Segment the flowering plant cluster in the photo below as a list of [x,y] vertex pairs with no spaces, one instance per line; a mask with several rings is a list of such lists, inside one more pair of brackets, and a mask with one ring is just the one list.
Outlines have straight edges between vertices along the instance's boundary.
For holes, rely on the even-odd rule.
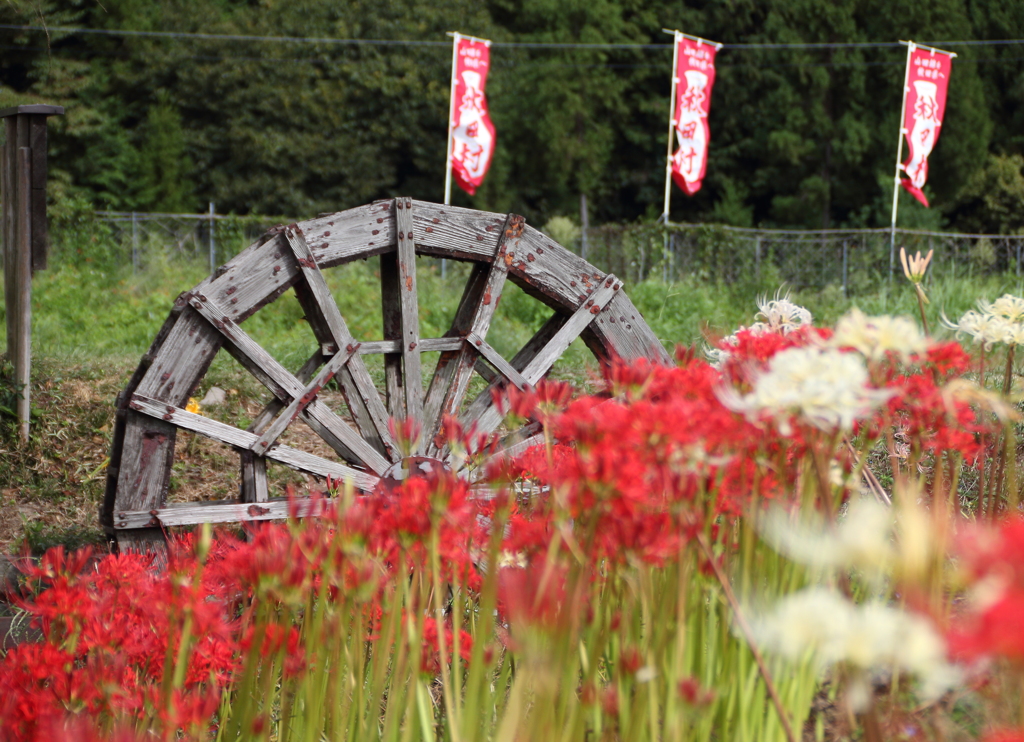
[[[1005,524],[999,541],[958,540],[959,573],[946,555],[958,512],[987,500],[993,515],[1015,508],[1006,471],[971,490],[962,473],[982,470],[1004,428],[998,397],[963,379],[973,361],[959,344],[932,341],[908,320],[851,312],[832,329],[814,327],[809,312],[779,297],[762,303],[759,322],[716,343],[709,363],[692,350],[679,350],[675,366],[614,362],[606,369],[601,393],[587,396],[555,381],[509,396],[508,415],[542,423],[547,440],[513,459],[491,458],[472,483],[442,470],[363,497],[333,485],[323,518],[254,527],[245,537],[205,530],[173,541],[163,570],[143,556],[49,553],[29,574],[22,607],[36,618],[43,640],[14,648],[0,663],[0,738],[14,740],[89,739],[454,739],[564,739],[797,740],[826,673],[843,685],[848,708],[870,739],[884,739],[872,693],[878,677],[911,676],[925,715],[978,657],[1003,656],[1020,667],[1024,653],[1009,624],[1024,604],[1024,530]],[[970,615],[951,623],[948,596],[965,574],[982,597]],[[452,450],[479,450],[471,431]]]

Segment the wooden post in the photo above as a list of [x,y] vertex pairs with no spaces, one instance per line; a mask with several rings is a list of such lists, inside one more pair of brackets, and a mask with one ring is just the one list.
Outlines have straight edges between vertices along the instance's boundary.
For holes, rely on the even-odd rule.
[[0,154],[0,185],[3,207],[0,213],[0,233],[2,237],[7,341],[6,355],[14,367],[13,383],[21,390],[16,406],[19,436],[23,443],[28,441],[30,413],[31,321],[31,279],[34,271],[46,268],[49,243],[46,218],[46,189],[47,169],[46,116],[64,114],[64,107],[44,105],[24,105],[0,110],[0,118],[5,119],[6,138]]

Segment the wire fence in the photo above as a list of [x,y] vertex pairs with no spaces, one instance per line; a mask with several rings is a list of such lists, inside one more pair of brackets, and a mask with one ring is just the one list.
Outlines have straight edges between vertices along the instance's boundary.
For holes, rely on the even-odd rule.
[[656,277],[668,282],[690,277],[727,283],[767,279],[799,289],[819,289],[835,285],[847,296],[876,289],[880,283],[902,272],[898,254],[901,246],[909,253],[935,251],[929,270],[932,276],[980,275],[1005,272],[1021,276],[1024,235],[989,235],[897,229],[894,234],[888,229],[807,231],[751,229],[702,224],[639,225],[609,225],[589,231],[587,238],[587,260],[632,282]]
[[[897,251],[904,246],[909,253],[935,251],[930,270],[932,276],[982,275],[1001,272],[1021,276],[1024,235],[990,235],[896,229],[894,241],[889,229],[808,231],[752,229],[704,224],[649,224],[609,225],[588,229],[585,244],[579,239],[565,246],[581,253],[594,264],[631,282],[655,279],[671,282],[690,277],[713,282],[770,281],[801,289],[820,289],[834,285],[847,296],[876,289],[880,282],[902,271]],[[237,216],[216,214],[212,203],[209,212],[200,214],[162,214],[135,212],[96,212],[95,218],[109,229],[114,242],[136,271],[142,271],[155,260],[205,261],[211,272],[273,226],[294,220],[263,216]]]

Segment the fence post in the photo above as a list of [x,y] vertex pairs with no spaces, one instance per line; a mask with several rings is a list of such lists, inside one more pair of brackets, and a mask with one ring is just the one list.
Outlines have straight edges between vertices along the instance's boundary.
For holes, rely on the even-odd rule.
[[209,235],[208,239],[210,272],[211,274],[215,271],[216,267],[215,240],[214,236],[215,222],[215,210],[214,201],[209,202]]
[[1019,278],[1021,274],[1021,240],[1017,238],[1016,243],[1016,274]]
[[760,267],[761,263],[761,237],[759,234],[755,239],[755,278],[759,280],[761,275],[761,271]]
[[14,367],[13,383],[20,393],[15,405],[20,440],[26,444],[29,438],[30,408],[31,328],[31,282],[33,271],[46,268],[49,243],[46,213],[47,148],[47,116],[64,114],[64,107],[35,104],[17,106],[0,110],[0,118],[4,118],[6,137],[0,160],[3,205],[0,214],[0,233],[3,237],[6,324],[7,334],[7,357]]
[[848,277],[848,240],[844,239],[842,245],[842,282],[844,298],[849,298]]
[[136,212],[133,211],[131,215],[132,229],[132,257],[133,273],[138,273],[139,269],[138,240],[137,217]]

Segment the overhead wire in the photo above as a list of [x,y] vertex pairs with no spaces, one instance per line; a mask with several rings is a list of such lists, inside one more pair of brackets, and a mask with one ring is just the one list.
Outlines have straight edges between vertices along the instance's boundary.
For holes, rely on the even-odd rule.
[[[452,42],[441,40],[365,39],[293,36],[273,36],[166,31],[149,31],[122,29],[103,29],[61,26],[0,24],[0,30],[30,31],[111,36],[192,39],[212,41],[233,41],[361,46],[427,46],[450,47]],[[492,47],[547,49],[605,49],[671,51],[673,44],[550,42],[526,42],[492,41]],[[805,42],[783,43],[723,43],[723,48],[741,51],[763,49],[832,49],[855,48],[894,48],[902,45],[897,41],[891,42]],[[1024,44],[1024,39],[1004,39],[1000,40],[962,40],[927,42],[932,45],[951,46],[991,46]]]

